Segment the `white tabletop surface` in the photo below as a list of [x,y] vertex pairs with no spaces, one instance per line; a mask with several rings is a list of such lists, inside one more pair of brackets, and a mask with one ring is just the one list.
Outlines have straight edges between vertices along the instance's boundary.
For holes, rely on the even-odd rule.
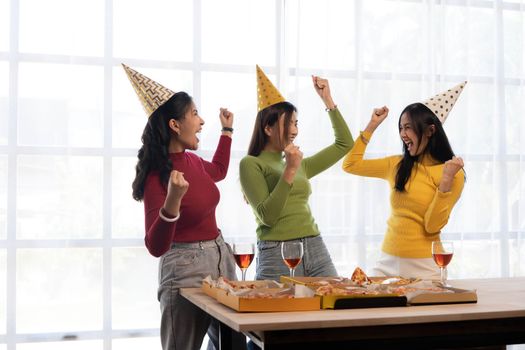
[[525,277],[507,278],[456,280],[448,281],[455,287],[466,289],[476,289],[479,301],[475,304],[450,304],[398,307],[358,309],[291,312],[249,313],[240,313],[225,306],[205,294],[198,288],[185,288],[181,290],[181,294],[202,309],[231,328],[237,331],[257,331],[320,328],[386,325],[472,320],[520,317],[525,317]]

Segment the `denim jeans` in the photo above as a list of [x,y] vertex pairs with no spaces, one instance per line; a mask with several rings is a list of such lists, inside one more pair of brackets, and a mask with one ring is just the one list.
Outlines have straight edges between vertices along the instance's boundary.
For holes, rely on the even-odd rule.
[[[337,276],[337,272],[334,266],[328,251],[321,236],[319,235],[293,240],[303,242],[304,254],[302,260],[295,270],[295,276],[309,276],[313,277],[318,276]],[[279,280],[279,276],[283,275],[288,276],[290,271],[282,259],[281,252],[281,245],[282,241],[257,241],[258,251],[256,262],[256,279],[266,279]]]
[[[159,263],[159,280],[158,297],[161,309],[161,341],[163,350],[200,349],[204,337],[207,331],[210,338],[208,349],[218,348],[218,322],[179,294],[179,289],[187,287],[201,287],[202,279],[210,274],[214,280],[221,276],[236,280],[235,265],[231,248],[224,241],[220,234],[215,240],[185,243],[174,243],[169,251],[162,256]],[[234,337],[241,347],[245,346],[245,336],[237,333]]]

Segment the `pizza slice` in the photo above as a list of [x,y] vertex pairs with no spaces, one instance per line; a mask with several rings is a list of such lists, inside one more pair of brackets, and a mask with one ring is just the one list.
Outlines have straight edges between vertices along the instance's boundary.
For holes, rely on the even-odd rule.
[[371,283],[371,282],[370,278],[366,275],[364,271],[358,267],[356,267],[351,277],[351,280],[357,284],[361,285]]

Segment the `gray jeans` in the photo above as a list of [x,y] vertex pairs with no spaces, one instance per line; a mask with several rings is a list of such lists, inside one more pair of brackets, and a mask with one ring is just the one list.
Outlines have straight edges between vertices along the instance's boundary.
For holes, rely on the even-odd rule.
[[[304,253],[302,261],[295,269],[295,276],[337,276],[337,272],[334,266],[328,251],[321,236],[319,235],[293,240],[303,242]],[[256,266],[256,279],[272,279],[278,281],[280,275],[289,276],[289,270],[282,259],[281,252],[281,241],[257,241],[258,251]]]
[[[174,243],[171,249],[161,257],[159,264],[159,279],[158,298],[161,310],[161,341],[163,350],[176,350],[185,349],[189,350],[200,349],[204,337],[207,331],[211,341],[208,345],[208,349],[219,348],[218,322],[199,308],[194,305],[179,294],[179,289],[187,287],[201,287],[202,279],[210,274],[214,280],[221,276],[236,280],[235,265],[231,248],[224,241],[221,234],[215,240],[185,243]],[[242,334],[238,334],[234,337],[241,346],[245,346],[245,339]]]

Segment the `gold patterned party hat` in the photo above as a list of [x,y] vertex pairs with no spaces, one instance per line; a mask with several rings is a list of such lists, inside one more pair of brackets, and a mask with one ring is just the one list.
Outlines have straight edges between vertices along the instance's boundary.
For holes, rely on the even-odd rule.
[[157,109],[176,93],[174,92],[124,64],[122,65],[147,115],[149,118],[156,109]]
[[441,122],[443,124],[447,118],[450,112],[457,100],[463,89],[467,83],[467,80],[461,83],[448,90],[436,95],[433,97],[423,102],[437,117]]
[[262,70],[258,65],[256,65],[257,83],[258,112],[265,108],[278,103],[286,101],[284,98],[277,89],[268,78]]

